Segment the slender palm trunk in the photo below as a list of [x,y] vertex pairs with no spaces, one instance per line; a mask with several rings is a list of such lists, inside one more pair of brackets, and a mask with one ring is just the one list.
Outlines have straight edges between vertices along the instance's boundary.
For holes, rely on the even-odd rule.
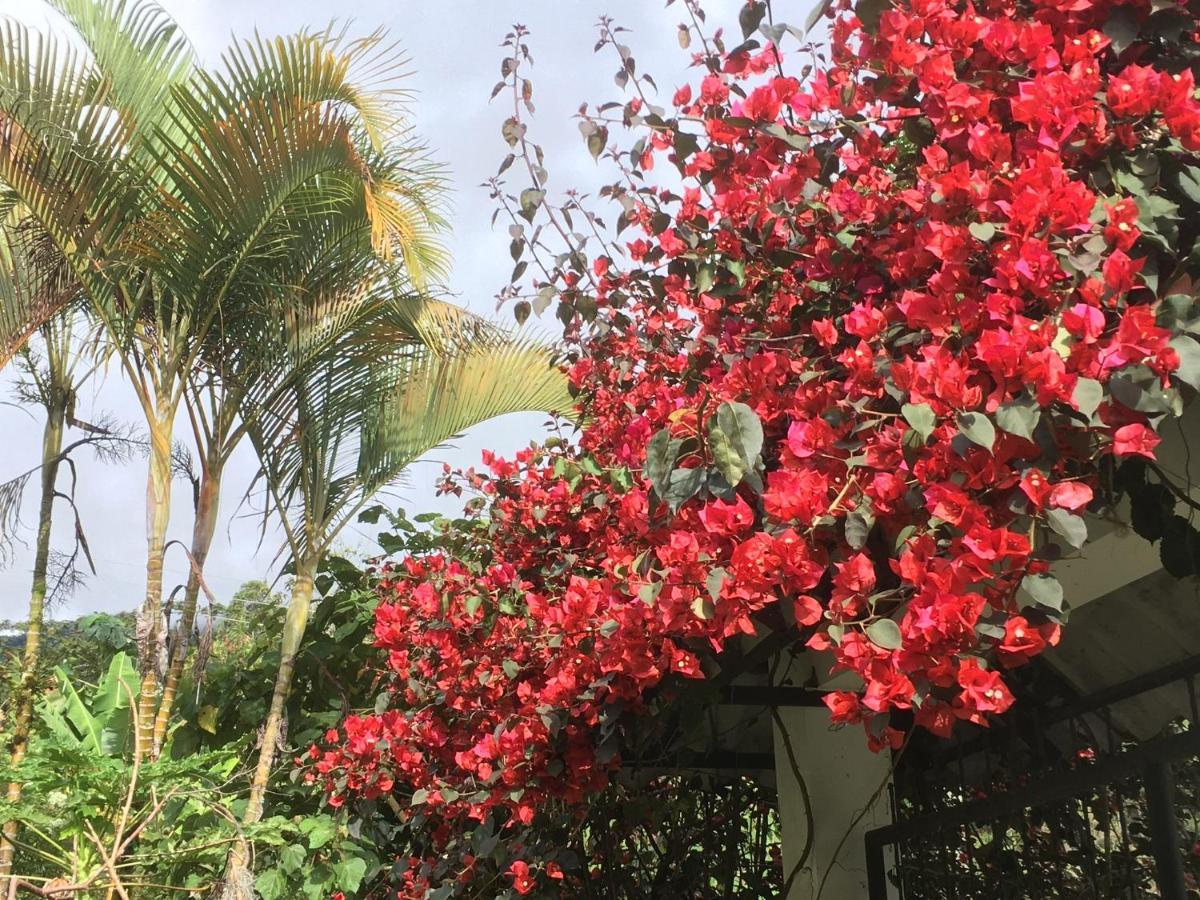
[[281,645],[281,656],[270,707],[264,727],[261,745],[252,783],[250,795],[243,819],[246,824],[257,822],[262,816],[265,793],[283,720],[284,709],[290,690],[295,668],[295,662],[304,637],[313,593],[316,559],[297,562],[297,570],[283,630]]
[[222,473],[220,461],[209,460],[202,474],[197,496],[188,580],[185,589],[177,640],[173,648],[153,728],[152,751],[156,759],[161,753],[183,669],[188,653],[198,605],[201,575],[214,536],[218,513],[220,482]]
[[[268,715],[264,726],[260,748],[247,805],[243,817],[243,824],[253,824],[262,818],[266,790],[282,725],[284,709],[291,686],[297,656],[303,640],[313,594],[316,559],[297,561],[296,572],[281,641],[281,656]],[[249,846],[242,840],[231,849],[227,864],[224,899],[229,900],[251,898],[252,875],[249,871]]]
[[139,752],[147,756],[151,754],[158,701],[160,640],[162,635],[162,607],[163,567],[170,510],[171,471],[171,422],[161,417],[151,426],[150,443],[150,457],[147,490],[147,581],[145,599],[139,618],[139,648],[142,677],[138,706],[138,723],[137,744]]
[[[10,747],[10,764],[15,767],[24,759],[28,747],[36,686],[36,679],[46,595],[54,495],[62,448],[65,423],[65,408],[60,403],[47,406],[47,419],[44,431],[40,507],[26,639],[21,676],[16,695],[16,715]],[[0,887],[6,887],[13,863],[18,822],[13,821],[4,823],[0,843]],[[11,804],[20,801],[22,789],[21,782],[14,782],[7,785],[7,799]]]

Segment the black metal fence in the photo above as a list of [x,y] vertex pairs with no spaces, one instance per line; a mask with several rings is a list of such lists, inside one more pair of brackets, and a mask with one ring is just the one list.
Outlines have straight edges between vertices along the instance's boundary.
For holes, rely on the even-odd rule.
[[[910,749],[897,770],[892,793],[894,824],[868,833],[866,841],[871,900],[1036,900],[1040,898],[1200,898],[1200,731],[1194,682],[1200,671],[1199,656],[1081,700],[1064,697],[1050,707],[1034,702],[1000,725],[947,746],[931,742]],[[1121,709],[1154,692],[1185,698],[1181,712],[1160,735],[1139,741],[1122,724]]]

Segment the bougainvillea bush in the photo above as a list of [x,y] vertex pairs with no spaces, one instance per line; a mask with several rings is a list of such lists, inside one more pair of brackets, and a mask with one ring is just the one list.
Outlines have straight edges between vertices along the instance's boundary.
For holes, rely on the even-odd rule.
[[[579,433],[447,478],[446,490],[475,493],[476,526],[452,547],[405,555],[383,571],[375,631],[393,686],[374,714],[348,718],[306,761],[334,802],[387,797],[403,810],[419,850],[397,866],[401,896],[449,896],[456,891],[577,894],[593,867],[538,839],[538,818],[580,808],[619,771],[621,725],[692,680],[714,676],[721,651],[744,636],[782,635],[781,646],[810,648],[857,686],[826,695],[833,723],[863,726],[873,748],[898,747],[911,727],[948,736],[959,722],[983,724],[1013,703],[1004,675],[1056,643],[1069,606],[1051,561],[1086,544],[1086,512],[1112,506],[1118,490],[1132,491],[1171,572],[1193,573],[1200,535],[1174,511],[1175,495],[1154,462],[1161,424],[1181,414],[1200,378],[1193,243],[1200,211],[1200,111],[1192,68],[1200,53],[1196,10],[1169,0],[1117,3],[1094,0],[840,0],[827,7],[828,59],[763,3],[747,3],[734,29],[709,33],[695,4],[683,4],[680,41],[694,61],[694,78],[679,86],[656,85],[639,71],[618,27],[603,19],[598,50],[617,59],[624,101],[581,109],[579,123],[590,151],[615,174],[598,211],[570,192],[557,205],[548,199],[544,156],[527,132],[532,93],[524,30],[510,33],[498,93],[513,103],[502,133],[512,151],[493,190],[513,236],[514,285],[504,292],[519,317],[556,312],[569,347]],[[482,853],[480,833],[507,835]]]

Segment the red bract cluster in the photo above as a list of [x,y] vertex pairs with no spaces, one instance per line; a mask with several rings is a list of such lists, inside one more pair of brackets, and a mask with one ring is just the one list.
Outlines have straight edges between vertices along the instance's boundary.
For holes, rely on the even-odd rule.
[[[580,803],[617,767],[612,722],[638,710],[671,673],[696,679],[730,640],[772,629],[790,632],[860,686],[826,695],[834,723],[863,723],[874,747],[897,746],[909,721],[945,736],[959,720],[981,724],[1013,703],[1003,674],[1057,642],[1065,599],[1047,560],[1086,541],[1084,516],[1113,457],[1154,457],[1157,423],[1178,412],[1200,373],[1200,346],[1187,334],[1194,312],[1188,214],[1200,201],[1200,112],[1192,76],[1197,24],[1183,6],[1135,3],[900,0],[832,11],[832,63],[814,72],[767,42],[697,54],[698,82],[675,91],[672,111],[635,97],[617,121],[646,134],[619,162],[627,254],[565,252],[549,283],[578,351],[571,369],[583,424],[577,444],[536,449],[448,484],[482,491],[488,515],[472,555],[425,555],[396,563],[382,583],[376,635],[395,680],[389,711],[348,721],[311,755],[331,796],[411,794],[412,815],[430,837],[431,857],[410,870],[408,894],[470,875],[479,861],[460,840],[476,821],[529,826],[548,803]],[[508,869],[517,893],[564,876],[557,861],[531,854]],[[603,112],[585,119],[585,133],[608,135]],[[742,12],[749,31],[762,24],[761,3]]]

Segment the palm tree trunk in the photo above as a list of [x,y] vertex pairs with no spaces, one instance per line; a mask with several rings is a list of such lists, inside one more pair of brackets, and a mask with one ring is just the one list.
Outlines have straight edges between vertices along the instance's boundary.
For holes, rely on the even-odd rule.
[[153,738],[158,699],[160,641],[162,634],[162,607],[163,567],[170,510],[171,471],[171,422],[161,415],[151,428],[150,441],[150,457],[147,490],[147,580],[145,600],[139,616],[138,629],[139,652],[142,677],[137,714],[137,750],[149,757],[153,744]]
[[[40,508],[27,629],[21,676],[16,695],[16,715],[10,747],[10,764],[15,768],[26,756],[31,727],[46,594],[54,496],[65,425],[65,406],[54,404],[47,406],[47,419],[44,430]],[[18,822],[13,821],[4,823],[0,840],[0,887],[7,887],[15,853],[14,841],[18,831]],[[13,804],[20,800],[22,789],[20,781],[7,785],[7,801]]]
[[281,645],[281,656],[270,707],[264,727],[259,755],[251,785],[250,797],[243,818],[245,825],[257,822],[262,817],[265,793],[283,720],[284,709],[290,690],[297,656],[303,640],[313,593],[316,559],[297,562],[297,570],[283,630]]
[[[282,725],[284,710],[295,669],[295,661],[303,640],[313,593],[316,559],[297,561],[296,572],[281,641],[281,656],[270,707],[263,731],[259,754],[243,819],[243,824],[253,824],[262,818],[265,794]],[[224,900],[251,898],[252,875],[249,871],[249,848],[244,840],[234,845],[227,860]]]
[[154,723],[152,742],[152,751],[154,759],[160,755],[173,709],[173,705],[188,653],[197,610],[201,575],[214,536],[218,513],[220,482],[222,474],[220,460],[214,465],[211,459],[202,474],[198,491],[192,540],[189,576],[185,589],[177,640],[172,653]]

